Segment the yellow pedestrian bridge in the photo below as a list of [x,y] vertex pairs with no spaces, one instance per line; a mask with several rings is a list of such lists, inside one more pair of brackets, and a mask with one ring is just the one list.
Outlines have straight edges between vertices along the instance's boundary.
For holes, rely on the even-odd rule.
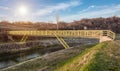
[[26,40],[27,38],[27,36],[37,36],[52,37],[57,37],[57,38],[64,47],[67,48],[69,47],[66,42],[61,38],[64,37],[74,37],[89,38],[95,38],[100,39],[100,42],[107,41],[111,41],[115,39],[115,33],[109,30],[35,30],[31,31],[7,31],[7,35],[8,34],[12,36],[12,35],[17,36],[23,36],[23,39],[22,37],[21,42]]

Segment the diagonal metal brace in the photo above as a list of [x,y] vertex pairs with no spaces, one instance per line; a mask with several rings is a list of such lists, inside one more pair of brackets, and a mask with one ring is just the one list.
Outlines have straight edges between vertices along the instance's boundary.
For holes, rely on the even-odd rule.
[[56,37],[59,41],[64,47],[65,49],[69,48],[69,45],[65,42],[63,38],[58,36],[55,34]]
[[28,36],[26,35],[24,35],[20,41],[21,42],[25,42],[27,40]]

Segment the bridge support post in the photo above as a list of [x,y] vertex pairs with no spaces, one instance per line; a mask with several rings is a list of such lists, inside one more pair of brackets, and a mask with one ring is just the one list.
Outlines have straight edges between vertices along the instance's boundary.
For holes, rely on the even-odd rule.
[[9,39],[14,42],[15,42],[15,41],[12,36],[8,35],[8,39]]

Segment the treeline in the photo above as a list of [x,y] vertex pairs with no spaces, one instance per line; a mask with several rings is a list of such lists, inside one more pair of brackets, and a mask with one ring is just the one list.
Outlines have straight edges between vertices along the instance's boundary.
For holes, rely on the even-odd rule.
[[[58,29],[61,30],[74,30],[72,29],[77,30],[81,30],[85,29],[92,30],[111,30],[117,33],[120,33],[120,17],[112,16],[114,17],[104,18],[100,17],[100,18],[84,19],[78,21],[74,21],[70,23],[64,22],[59,22],[58,25],[59,26]],[[22,30],[20,29],[25,30],[50,30],[57,29],[57,25],[53,23],[38,22],[32,23],[34,22],[15,22],[11,23],[7,21],[2,21],[1,23],[0,21],[0,26],[4,26],[4,27],[0,27],[0,30],[6,29],[6,30],[10,29],[8,30],[14,30],[12,29],[17,30]],[[7,28],[4,28],[5,26]]]
[[[120,17],[112,16],[114,17],[105,18],[99,17],[101,18],[86,19],[83,19],[79,21],[75,21],[70,23],[66,26],[65,24],[67,23],[64,22],[59,23],[63,25],[61,26],[62,28],[63,29],[70,29],[81,30],[85,29],[92,30],[111,30],[117,33],[120,33]],[[63,26],[64,24],[64,28]]]

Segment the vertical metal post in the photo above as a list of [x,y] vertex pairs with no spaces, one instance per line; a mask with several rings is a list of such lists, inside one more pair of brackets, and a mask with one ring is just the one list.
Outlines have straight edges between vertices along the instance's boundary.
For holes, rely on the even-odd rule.
[[56,18],[57,26],[57,30],[59,30],[59,15],[57,13]]

